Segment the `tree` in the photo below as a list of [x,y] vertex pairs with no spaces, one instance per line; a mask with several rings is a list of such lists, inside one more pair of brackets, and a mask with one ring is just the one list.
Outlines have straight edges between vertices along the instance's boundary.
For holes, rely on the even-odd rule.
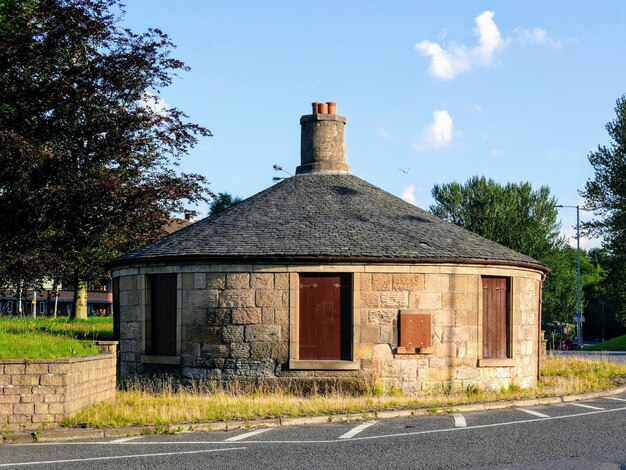
[[[550,322],[573,323],[573,318],[577,309],[577,249],[570,247],[564,247],[549,254],[543,261],[550,267],[551,271],[548,275],[544,284],[543,291],[542,317],[544,322]],[[597,263],[593,257],[597,254],[593,252],[588,253],[581,249],[581,299],[582,311],[585,311],[589,300],[595,299],[602,284],[604,273],[601,265]]]
[[160,237],[170,213],[188,211],[186,204],[207,201],[208,188],[204,176],[177,172],[176,165],[201,136],[211,135],[206,128],[188,121],[188,116],[176,108],[165,105],[159,97],[160,90],[170,85],[177,72],[189,70],[184,63],[169,56],[174,44],[157,28],[138,34],[117,25],[123,12],[117,0],[4,0],[0,5],[0,184],[0,220],[11,220],[16,226],[0,233],[0,251],[10,267],[0,269],[0,282],[5,285],[15,282],[15,265],[27,264],[17,276],[33,285],[47,277],[71,280],[75,288],[72,316],[81,315],[76,306],[88,283],[99,281],[105,273],[105,264],[111,259]]
[[602,247],[607,251],[607,286],[612,297],[618,301],[621,320],[626,325],[626,94],[617,100],[615,109],[616,118],[605,126],[612,141],[609,146],[599,145],[596,150],[590,152],[588,158],[595,172],[594,177],[586,182],[585,187],[581,194],[585,199],[585,209],[593,211],[595,216],[593,220],[583,224],[585,231],[592,235],[599,235],[603,237]]
[[232,195],[228,193],[224,193],[220,192],[215,197],[210,204],[209,211],[209,216],[213,216],[220,213],[224,211],[230,207],[242,201],[242,199],[236,196],[232,196]]
[[432,195],[436,202],[430,206],[430,211],[437,216],[512,249],[541,261],[546,256],[555,250],[564,246],[565,242],[561,235],[555,198],[550,195],[549,187],[543,186],[536,192],[529,183],[509,183],[502,185],[484,177],[473,176],[464,185],[456,182],[433,186]]

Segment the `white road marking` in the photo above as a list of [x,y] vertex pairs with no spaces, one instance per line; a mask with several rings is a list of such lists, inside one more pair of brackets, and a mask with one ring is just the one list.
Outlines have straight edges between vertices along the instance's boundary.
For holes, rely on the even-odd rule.
[[467,427],[467,424],[465,419],[463,415],[459,413],[455,413],[453,414],[455,426],[457,428],[463,428]]
[[339,435],[339,439],[349,439],[360,433],[369,427],[373,425],[378,423],[378,421],[369,421],[367,422],[357,426],[351,430],[340,436]]
[[26,466],[45,465],[63,463],[83,462],[88,461],[96,461],[120,459],[140,458],[153,457],[168,456],[192,454],[205,453],[219,452],[239,450],[244,450],[248,447],[235,447],[237,448],[215,449],[209,449],[193,451],[168,452],[166,453],[142,454],[133,455],[117,456],[93,457],[88,457],[77,459],[54,460],[46,461],[19,462],[15,463],[6,463],[0,464],[0,467],[9,467]]
[[225,442],[233,442],[240,441],[259,434],[269,431],[269,428],[265,429],[261,429],[242,434],[226,439],[225,438]]
[[518,408],[518,410],[526,413],[531,415],[543,418],[549,418],[550,416],[533,410]]
[[595,410],[604,410],[604,408],[588,405],[577,403],[568,403],[574,406]]
[[626,402],[626,399],[614,397],[607,397],[608,399],[622,402]]
[[134,437],[129,437],[116,439],[108,442],[110,444],[118,444],[126,442],[133,440],[139,439],[144,436],[132,436]]
[[[617,408],[575,413],[567,415],[553,416],[546,418],[534,418],[479,425],[462,428],[448,428],[387,434],[370,436],[358,436],[351,440],[281,440],[247,441],[246,444],[300,444],[304,443],[323,444],[332,444],[340,442],[352,442],[358,440],[370,440],[433,434],[453,432],[467,432],[482,429],[510,426],[529,423],[581,418],[587,416],[619,412],[626,412],[626,406]],[[176,441],[157,440],[153,441],[133,441],[118,444],[122,446],[155,445],[161,446],[170,445],[174,446],[195,445],[223,445],[229,443],[222,440],[218,441]],[[96,441],[58,441],[56,442],[26,443],[19,443],[9,444],[13,447],[34,446],[96,446],[103,445],[110,446],[110,442]]]

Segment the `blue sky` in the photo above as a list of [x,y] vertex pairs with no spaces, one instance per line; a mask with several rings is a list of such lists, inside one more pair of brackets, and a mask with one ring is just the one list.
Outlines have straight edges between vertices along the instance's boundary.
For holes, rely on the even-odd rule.
[[[434,184],[466,180],[474,175],[483,175],[503,183],[529,181],[536,188],[547,184],[562,205],[582,204],[577,192],[593,174],[587,158],[589,150],[610,142],[604,126],[614,117],[615,100],[626,92],[626,2],[620,1],[455,1],[289,1],[127,0],[124,23],[137,33],[153,26],[164,30],[178,47],[173,54],[192,68],[161,93],[165,103],[188,112],[192,120],[209,128],[215,137],[203,139],[181,165],[183,170],[201,173],[212,183],[212,190],[247,197],[271,185],[275,162],[292,172],[300,161],[300,115],[309,114],[311,101],[337,101],[337,113],[347,117],[346,132],[347,160],[354,174],[427,210],[432,201],[430,192]],[[561,209],[564,233],[574,234],[575,209]],[[583,246],[596,246],[599,242],[583,240]]]

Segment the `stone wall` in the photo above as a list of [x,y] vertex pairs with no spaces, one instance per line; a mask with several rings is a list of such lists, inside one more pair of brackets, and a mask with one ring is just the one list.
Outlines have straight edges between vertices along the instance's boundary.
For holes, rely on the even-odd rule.
[[[92,404],[107,400],[114,400],[116,387],[116,356],[114,351],[108,354],[52,359],[0,359],[0,430],[14,431],[19,430],[33,430],[45,425],[57,425],[65,418]],[[114,346],[108,341],[107,347],[110,351]]]
[[[471,386],[496,389],[514,384],[525,388],[536,384],[538,352],[538,316],[540,277],[501,269],[483,270],[481,274],[437,273],[411,274],[361,274],[361,317],[367,324],[364,330],[369,338],[373,338],[371,361],[364,361],[364,366],[377,370],[387,387],[396,387],[406,392],[452,391],[466,389]],[[511,277],[511,359],[481,360],[482,334],[482,311],[481,275],[511,276],[517,274]],[[407,309],[432,314],[432,350],[425,354],[397,354],[397,336],[391,342],[389,337],[397,331],[398,310]]]
[[[388,386],[411,392],[457,390],[469,387],[498,388],[515,384],[525,388],[536,383],[538,363],[538,314],[541,277],[539,272],[520,268],[442,265],[378,266],[359,265],[321,266],[188,265],[178,266],[133,268],[114,272],[120,279],[121,334],[120,342],[121,376],[128,378],[164,373],[187,379],[246,379],[288,377],[338,377],[366,375],[378,377]],[[289,362],[296,339],[298,272],[353,272],[353,367],[340,367],[336,364],[317,368],[297,368],[297,361]],[[178,356],[161,358],[145,355],[144,323],[148,310],[145,298],[146,273],[178,272]],[[511,358],[500,360],[482,359],[482,276],[503,276],[511,279]],[[431,315],[432,348],[420,354],[398,354],[398,320],[400,311],[408,309]]]

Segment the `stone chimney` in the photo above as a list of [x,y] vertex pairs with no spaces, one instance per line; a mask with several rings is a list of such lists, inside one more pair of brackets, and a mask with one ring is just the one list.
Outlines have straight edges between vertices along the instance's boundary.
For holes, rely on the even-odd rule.
[[336,114],[336,103],[332,102],[323,103],[319,102],[312,103],[313,110],[312,114],[302,116],[300,120],[301,128],[301,165],[296,168],[296,174],[317,173],[352,173],[345,161],[344,127],[347,119]]

